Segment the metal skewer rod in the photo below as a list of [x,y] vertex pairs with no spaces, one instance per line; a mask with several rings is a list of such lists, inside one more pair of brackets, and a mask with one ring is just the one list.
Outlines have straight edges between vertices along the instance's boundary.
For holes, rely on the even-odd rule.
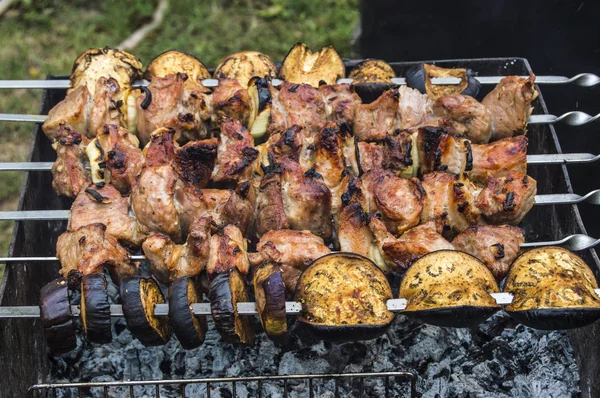
[[[0,211],[0,221],[35,221],[62,220],[68,220],[71,214],[71,210],[24,210],[20,211]],[[584,202],[596,205],[600,205],[600,190],[595,190],[583,196],[569,193],[563,194],[553,194],[535,195],[535,205],[568,204],[576,204]]]
[[[0,308],[0,319],[5,318],[40,318],[40,309],[36,306],[4,306]],[[258,315],[255,302],[241,302],[237,304],[237,312],[242,315]],[[386,304],[389,311],[395,312],[399,312],[405,309],[407,304],[406,298],[389,299]],[[209,303],[191,303],[191,309],[195,315],[211,315],[211,307]],[[513,299],[513,295],[509,293],[500,292],[502,293],[491,293],[491,295],[496,301],[497,305],[507,305],[511,303]],[[286,302],[286,313],[292,315],[298,314],[302,312],[302,304],[298,302]],[[154,316],[168,316],[169,304],[154,304]],[[123,317],[123,311],[121,305],[110,305],[111,317]],[[80,305],[71,305],[71,312],[74,317],[81,315]],[[600,289],[595,289],[595,293],[600,296]]]
[[[600,119],[600,114],[593,116],[584,112],[576,111],[571,111],[559,116],[552,115],[548,114],[532,115],[528,118],[527,123],[530,124],[550,124],[561,123],[573,126],[579,126],[591,123]],[[0,121],[11,122],[22,122],[43,123],[46,119],[47,115],[19,114],[10,114],[0,113]]]
[[[570,154],[547,154],[527,155],[527,165],[562,164],[592,163],[600,160],[600,155],[596,155],[589,153],[574,153]],[[52,168],[53,162],[0,162],[0,171],[50,171]]]
[[[70,81],[67,79],[63,80],[0,80],[0,89],[66,89],[70,88]],[[536,76],[535,83],[540,84],[556,85],[561,84],[574,84],[583,87],[591,87],[600,83],[600,77],[591,73],[582,73],[570,78],[563,76]],[[461,79],[453,77],[438,77],[432,79],[432,84],[439,85],[456,85],[461,83]],[[480,83],[486,85],[499,83],[505,76],[476,76],[475,79]],[[214,87],[218,86],[218,79],[203,79],[202,84],[206,87]],[[407,83],[404,77],[391,78],[392,83],[398,85],[406,85]],[[146,87],[149,83],[146,79],[133,82],[132,87]],[[342,78],[337,81],[338,84],[347,83],[352,83],[354,79],[346,78]],[[281,84],[281,80],[275,78],[272,83],[276,86]],[[528,78],[528,76],[522,76],[522,78]]]

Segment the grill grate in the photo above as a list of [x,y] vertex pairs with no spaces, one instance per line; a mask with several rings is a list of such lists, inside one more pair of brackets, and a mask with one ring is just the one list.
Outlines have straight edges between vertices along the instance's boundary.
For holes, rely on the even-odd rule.
[[[159,397],[166,392],[173,394],[178,392],[182,398],[196,396],[201,390],[204,396],[211,398],[211,389],[222,387],[231,394],[234,398],[238,396],[238,389],[241,384],[250,389],[255,389],[255,396],[259,397],[268,396],[276,391],[284,397],[289,397],[292,384],[302,391],[298,395],[295,390],[293,396],[308,397],[322,396],[325,392],[333,393],[334,397],[360,398],[373,396],[384,397],[392,397],[398,395],[392,383],[399,381],[406,385],[406,393],[402,396],[419,397],[416,387],[417,375],[411,372],[376,372],[374,373],[302,375],[267,376],[224,378],[208,378],[177,380],[72,383],[38,384],[30,387],[28,392],[30,397],[56,396],[60,393],[76,392],[79,397],[91,396],[100,393],[105,397],[117,396],[130,398],[139,396],[141,391],[144,397]],[[197,390],[193,386],[206,388]],[[269,389],[269,394],[265,393],[265,389]]]

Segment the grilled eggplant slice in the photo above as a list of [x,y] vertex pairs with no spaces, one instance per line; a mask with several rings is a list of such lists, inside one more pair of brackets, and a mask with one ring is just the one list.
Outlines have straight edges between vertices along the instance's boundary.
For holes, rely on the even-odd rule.
[[415,318],[425,323],[439,326],[460,327],[471,327],[479,324],[501,308],[490,293],[500,292],[492,272],[478,259],[466,253],[453,250],[440,250],[426,255],[417,260],[407,271],[402,280],[399,293],[399,297],[407,299],[407,305],[402,314]]
[[282,270],[278,267],[272,264],[268,264],[256,269],[254,276],[254,290],[257,309],[261,323],[268,337],[275,341],[284,342],[288,340],[288,334],[286,310],[286,288],[282,276]]
[[54,280],[42,287],[40,294],[40,315],[46,341],[47,345],[54,353],[59,354],[68,352],[76,348],[76,334],[71,311],[69,299],[68,284],[66,278],[62,277]]
[[591,270],[581,258],[568,250],[558,247],[545,247],[531,250],[523,254],[516,259],[508,276],[504,291],[514,295],[512,303],[505,308],[507,313],[522,324],[538,329],[568,329],[586,326],[594,322],[600,318],[600,299],[593,289],[598,289],[598,284]]
[[387,63],[385,61],[373,59],[368,59],[358,64],[350,73],[348,77],[353,79],[353,84],[362,83],[383,83],[392,84],[392,78],[396,77],[395,73],[392,67]]
[[385,275],[371,260],[357,254],[340,252],[323,256],[314,261],[302,274],[297,284],[295,301],[302,303],[302,314],[296,319],[316,335],[326,340],[344,341],[369,340],[382,335],[392,323],[394,315],[387,307],[387,300],[393,298],[391,288]]
[[148,66],[144,74],[144,78],[150,81],[155,77],[160,78],[179,73],[185,73],[191,79],[198,81],[210,78],[210,74],[207,69],[201,61],[195,57],[187,53],[175,50],[169,50],[159,55],[152,60]]
[[102,273],[83,275],[81,282],[81,301],[80,303],[81,315],[84,331],[88,340],[94,343],[104,344],[112,341],[111,320],[110,302],[108,294],[106,276]]
[[154,304],[164,304],[166,301],[158,285],[154,279],[148,277],[132,276],[121,281],[120,290],[123,312],[128,327],[131,333],[141,342],[146,346],[164,345],[169,339],[171,331],[168,317],[158,317],[154,315]]
[[234,268],[228,272],[218,274],[212,281],[209,288],[209,299],[211,306],[211,312],[216,328],[225,342],[239,344],[252,344],[254,340],[254,336],[253,321],[251,316],[238,314],[237,307],[237,302],[249,302],[249,296],[244,279],[237,269],[238,268]]
[[337,79],[345,77],[345,67],[343,62],[335,48],[331,45],[322,48],[318,51],[313,53],[304,43],[296,43],[286,56],[282,64],[280,71],[280,77],[289,82],[297,84],[309,84],[316,88],[321,84],[335,84]]
[[269,88],[270,82],[269,78],[265,78],[253,77],[248,84],[248,92],[250,99],[250,115],[248,124],[248,128],[251,134],[255,139],[259,139],[264,136],[267,130],[270,120],[272,101],[270,90]]
[[[474,73],[471,69],[457,68],[442,68],[434,65],[424,64],[419,64],[407,71],[406,78],[408,86],[419,90],[421,93],[426,94],[434,101],[440,97],[457,94],[468,95],[475,98],[478,95],[481,85],[475,77]],[[432,84],[432,79],[437,77],[454,77],[462,80],[458,85],[436,85]]]
[[228,56],[221,61],[216,68],[213,76],[216,79],[227,78],[237,80],[242,87],[247,87],[251,79],[255,77],[262,78],[276,78],[277,67],[268,55],[254,51],[243,51]]
[[132,81],[140,78],[142,69],[141,61],[130,53],[116,49],[107,47],[90,49],[84,52],[75,60],[70,79],[71,85],[70,92],[81,86],[86,86],[92,96],[94,94],[97,80],[102,77],[107,79],[112,78],[118,82],[121,89],[128,89],[131,85]]
[[174,281],[170,287],[169,292],[169,316],[173,331],[184,349],[192,349],[198,347],[203,343],[205,335],[208,329],[206,317],[195,315],[192,311],[191,304],[196,303],[201,301],[201,297],[192,278],[188,277],[183,277]]

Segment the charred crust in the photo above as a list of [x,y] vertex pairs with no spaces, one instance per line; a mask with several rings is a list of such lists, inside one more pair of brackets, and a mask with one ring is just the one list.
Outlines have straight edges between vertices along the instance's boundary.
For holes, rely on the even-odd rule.
[[95,140],[94,143],[95,147],[99,150],[100,154],[100,156],[96,160],[101,162],[105,160],[105,154],[103,149],[98,140]]
[[468,140],[464,140],[464,145],[466,149],[466,160],[465,171],[471,171],[473,168],[473,157],[471,144]]
[[97,202],[105,204],[107,204],[111,202],[109,198],[104,196],[97,191],[93,189],[89,188],[88,187],[85,191],[91,198]]
[[147,110],[150,105],[152,102],[152,94],[149,88],[145,86],[141,87],[138,88],[145,94],[145,96],[143,100],[140,105],[140,106],[143,110]]
[[175,170],[183,180],[195,186],[202,187],[206,185],[212,173],[217,153],[218,144],[215,142],[208,143],[199,141],[191,145],[186,145],[177,151],[174,166]]
[[316,171],[314,167],[312,167],[304,173],[304,176],[309,178],[318,179],[323,179],[323,176]]
[[516,205],[514,202],[514,192],[510,191],[506,194],[506,198],[503,204],[503,210],[506,211],[513,211]]
[[265,175],[273,173],[281,174],[284,171],[279,163],[271,163],[271,164],[267,166],[261,165],[262,170]]
[[505,257],[505,254],[504,245],[500,243],[498,243],[491,245],[491,246],[496,248],[496,252],[494,256],[497,260],[501,259]]
[[299,86],[299,84],[294,84],[289,87],[288,91],[292,93],[295,93],[297,89]]

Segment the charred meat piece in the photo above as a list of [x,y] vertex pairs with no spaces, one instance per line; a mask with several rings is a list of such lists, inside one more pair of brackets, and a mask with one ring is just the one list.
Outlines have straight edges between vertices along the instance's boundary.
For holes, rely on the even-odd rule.
[[419,164],[421,173],[424,174],[439,170],[458,175],[472,170],[472,147],[470,141],[466,139],[452,136],[445,129],[437,127],[424,127],[419,129],[417,137],[417,144],[419,152]]
[[138,247],[145,238],[145,234],[141,232],[137,220],[129,214],[129,209],[128,198],[123,196],[116,188],[109,184],[99,187],[94,184],[90,184],[89,186],[80,192],[73,203],[71,210],[71,215],[68,228],[72,231],[77,230],[87,225],[99,223],[105,225],[108,233],[127,246]]
[[113,236],[106,232],[106,225],[98,223],[84,226],[73,231],[65,232],[58,237],[56,249],[57,257],[61,265],[60,275],[76,279],[75,283],[79,285],[78,275],[85,275],[102,272],[107,267],[114,282],[118,283],[123,278],[137,274],[137,267],[131,264],[127,252],[117,241]]
[[330,122],[335,122],[341,125],[345,123],[353,127],[354,115],[356,107],[362,104],[362,100],[354,90],[354,87],[348,84],[335,84],[333,85],[323,85],[319,86],[319,91],[323,97],[326,108],[327,120]]
[[289,159],[285,158],[281,161],[282,175],[282,193],[283,205],[285,213],[292,229],[301,230],[308,230],[317,235],[327,240],[332,237],[331,213],[332,203],[332,197],[331,193],[325,184],[320,180],[319,176],[314,176],[308,173],[303,173],[299,164]]
[[225,78],[237,80],[242,87],[247,87],[250,80],[254,77],[265,78],[275,78],[277,73],[277,68],[269,56],[259,52],[253,51],[242,51],[228,56],[221,61],[215,69],[214,78],[219,79]]
[[106,170],[108,174],[105,181],[110,183],[122,193],[126,194],[130,192],[145,163],[145,160],[139,147],[139,142],[137,138],[131,134],[126,129],[113,125],[105,125],[97,135],[98,142],[101,147],[105,157]]
[[212,119],[216,124],[220,124],[226,118],[239,120],[242,125],[247,126],[249,121],[251,106],[250,99],[247,88],[247,85],[243,86],[236,80],[225,78],[219,79],[219,84],[214,90],[212,96],[213,114]]
[[333,46],[329,45],[313,52],[303,43],[298,43],[290,49],[283,62],[279,73],[282,79],[292,83],[305,83],[317,88],[323,82],[331,85],[336,83],[337,79],[345,77],[345,67],[343,62],[339,55]]
[[493,274],[497,281],[504,279],[508,272],[511,265],[518,255],[521,244],[525,242],[523,232],[520,228],[506,225],[501,225],[497,226],[473,226],[468,228],[463,231],[452,241],[452,245],[458,250],[464,251],[483,261]]
[[510,172],[504,177],[497,178],[493,177],[489,178],[485,187],[479,194],[474,204],[489,223],[517,225],[522,220],[532,207],[534,203],[537,190],[537,184],[535,180],[525,174],[516,172]]
[[247,254],[247,242],[243,236],[239,228],[233,225],[227,225],[218,233],[213,235],[210,240],[209,256],[206,268],[207,275],[209,280],[213,280],[218,274],[226,273],[235,268],[243,275],[247,275],[249,271],[250,266]]
[[509,137],[487,144],[477,145],[471,144],[473,164],[472,172],[468,173],[470,180],[476,183],[483,183],[487,178],[488,174],[498,177],[503,177],[511,172],[526,173],[527,167],[527,151],[528,139],[522,135],[521,136]]
[[265,165],[280,163],[284,157],[300,163],[302,170],[307,171],[313,167],[315,162],[315,146],[313,141],[313,137],[309,137],[305,134],[305,130],[300,125],[293,125],[285,131],[273,133],[265,144],[266,148],[266,161]]
[[[314,146],[316,147],[315,156],[314,171],[323,178],[323,181],[328,188],[333,189],[340,183],[347,164],[345,154],[348,152],[352,155],[352,151],[344,152],[344,143],[350,134],[348,130],[340,128],[336,123],[328,123],[320,133],[315,137]],[[352,139],[352,147],[354,147]]]
[[255,149],[253,144],[254,140],[250,133],[239,121],[225,117],[220,126],[221,133],[218,151],[217,162],[213,170],[212,179],[213,182],[233,182],[246,181],[250,179],[253,169],[254,163],[260,153]]
[[85,150],[88,140],[80,134],[66,126],[61,126],[56,141],[53,145],[57,153],[57,157],[52,167],[52,176],[53,174],[52,186],[55,192],[59,195],[69,197],[74,197],[86,186],[91,182],[89,173],[85,167],[86,154]]
[[441,118],[440,124],[448,129],[449,132],[455,135],[463,135],[467,138],[474,144],[485,144],[489,142],[492,134],[492,126],[490,112],[485,106],[470,96],[455,94],[457,95],[443,96],[437,99],[434,104],[433,109],[435,115]]
[[323,127],[327,121],[327,107],[319,90],[307,84],[296,84],[288,82],[283,82],[279,89],[271,88],[271,95],[272,99],[271,124],[269,127],[269,132],[284,131],[294,125],[302,126],[305,135],[309,141],[308,144],[312,144],[312,139]]
[[138,136],[143,146],[150,141],[152,132],[160,128],[165,127],[173,129],[175,133],[175,139],[180,142],[207,138],[208,134],[207,124],[211,116],[211,98],[208,90],[196,80],[190,78],[187,74],[182,72],[159,77],[153,77],[147,89],[137,100],[137,106],[140,110],[137,121]]
[[154,276],[162,283],[168,284],[184,276],[192,277],[198,275],[206,266],[208,259],[212,224],[212,220],[206,216],[198,219],[192,224],[185,244],[177,244],[164,234],[155,234],[147,238],[144,242],[142,246],[143,251],[150,263],[150,268]]
[[384,169],[385,161],[384,163],[385,150],[384,145],[380,143],[370,143],[361,141],[356,144],[357,146],[358,156],[360,168],[363,173],[376,169]]
[[256,247],[258,253],[249,253],[248,258],[252,265],[259,265],[267,263],[275,263],[281,265],[284,282],[288,291],[293,292],[301,272],[305,269],[316,259],[331,252],[331,251],[324,243],[323,239],[314,235],[308,231],[282,230],[266,232],[259,241]]
[[258,238],[271,230],[290,229],[290,224],[286,215],[283,202],[281,177],[282,171],[279,165],[267,167],[265,173],[260,182],[256,203],[255,220],[255,231]]
[[530,103],[537,97],[538,93],[534,88],[535,75],[531,74],[529,78],[523,78],[516,76],[508,76],[502,79],[490,93],[482,100],[482,104],[490,111],[492,123],[492,139],[496,140],[507,137],[525,134],[527,125],[527,118],[531,115],[533,108]]
[[361,141],[382,141],[389,134],[391,134],[402,127],[402,121],[398,112],[399,96],[398,89],[394,88],[386,91],[376,100],[369,104],[363,104],[356,107],[354,118],[354,132],[357,139]]
[[191,141],[180,147],[176,147],[172,165],[180,180],[193,186],[199,188],[205,187],[208,183],[214,170],[215,164],[217,158],[219,143],[216,137],[198,141]]
[[441,235],[441,231],[434,221],[430,221],[413,228],[404,233],[399,239],[388,232],[383,222],[375,218],[371,218],[370,222],[370,226],[376,238],[379,249],[385,261],[391,269],[397,272],[406,270],[415,261],[422,256],[432,251],[447,249],[453,249],[453,246]]
[[424,205],[424,198],[425,194],[418,179],[406,179],[395,176],[392,172],[381,170],[373,170],[363,175],[363,181],[366,188],[370,194],[371,202],[369,210],[370,214],[379,218],[385,223],[389,231],[395,234],[401,234],[406,230],[419,224],[420,220],[420,216]]
[[465,179],[459,179],[454,175],[442,172],[433,172],[423,176],[422,182],[422,186],[425,192],[423,206],[423,210],[421,214],[421,222],[423,223],[429,220],[435,220],[443,226],[444,232],[450,235],[458,233],[472,225],[480,224],[481,220],[479,207],[475,203],[476,188],[471,182]]

